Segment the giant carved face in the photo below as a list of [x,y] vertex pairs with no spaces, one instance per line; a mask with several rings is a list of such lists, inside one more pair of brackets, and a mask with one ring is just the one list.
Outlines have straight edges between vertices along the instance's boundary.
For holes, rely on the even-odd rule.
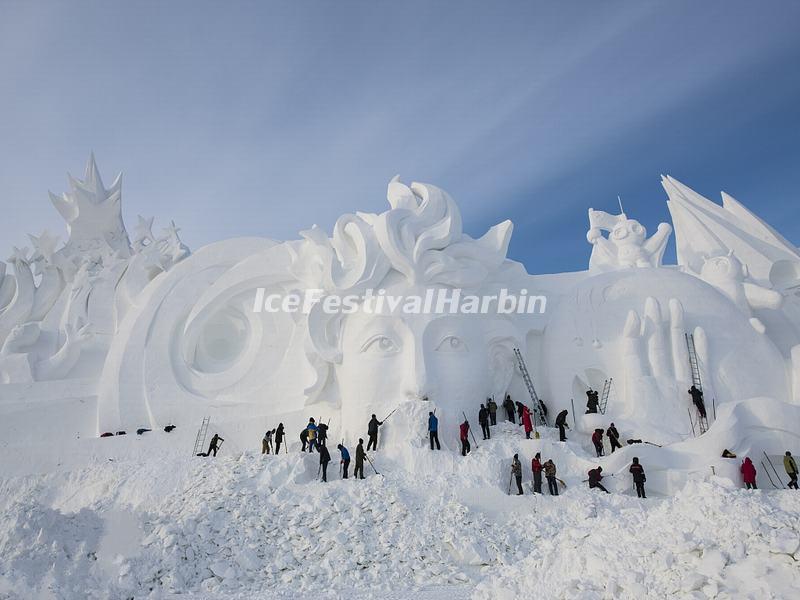
[[[513,331],[511,324],[493,314],[406,314],[402,311],[385,309],[377,314],[361,310],[344,318],[341,329],[341,359],[334,369],[341,401],[344,430],[357,434],[362,433],[372,413],[381,419],[403,403],[421,403],[426,405],[425,410],[437,408],[437,415],[445,426],[453,428],[463,419],[462,411],[472,418],[479,404],[492,395],[501,396],[507,388],[513,372]],[[425,289],[398,285],[387,290],[387,294],[402,295],[418,294],[424,298]]]
[[[443,426],[453,425],[463,419],[462,410],[470,416],[488,396],[504,394],[513,372],[514,327],[497,314],[410,311],[385,304],[381,310],[359,308],[355,313],[333,317],[314,312],[309,316],[310,358],[317,371],[317,381],[309,391],[309,401],[326,396],[341,403],[344,431],[362,436],[372,413],[381,419],[400,405],[436,407]],[[388,198],[392,209],[378,215],[348,215],[338,220],[331,240],[316,228],[302,233],[307,240],[297,249],[292,271],[299,281],[332,295],[363,294],[365,290],[384,290],[387,297],[424,297],[427,291],[460,289],[466,295],[488,293],[499,285],[498,273],[514,270],[505,257],[512,226],[509,221],[491,228],[480,240],[463,234],[460,213],[451,198],[439,188],[422,184],[403,185],[396,179],[389,183]]]

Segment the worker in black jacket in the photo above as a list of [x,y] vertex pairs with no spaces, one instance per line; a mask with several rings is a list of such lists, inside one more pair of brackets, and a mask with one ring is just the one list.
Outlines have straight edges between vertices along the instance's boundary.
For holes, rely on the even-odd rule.
[[646,498],[644,486],[646,479],[645,473],[643,467],[640,463],[638,457],[633,457],[632,464],[629,469],[633,479],[636,489],[638,498]]
[[559,430],[559,438],[562,442],[566,441],[565,428],[568,428],[566,421],[568,413],[567,409],[563,410],[557,415],[555,423]]
[[322,481],[327,483],[327,469],[328,465],[331,460],[330,454],[326,446],[322,445],[317,448],[320,454],[320,463],[322,474]]
[[491,437],[489,422],[489,413],[487,409],[484,404],[481,404],[480,407],[478,419],[481,426],[484,440],[492,438]]

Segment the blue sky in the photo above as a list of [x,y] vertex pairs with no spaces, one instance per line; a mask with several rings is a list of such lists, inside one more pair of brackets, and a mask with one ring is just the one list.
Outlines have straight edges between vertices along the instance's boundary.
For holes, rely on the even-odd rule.
[[653,230],[668,214],[658,176],[669,173],[716,201],[724,188],[797,244],[800,239],[797,177],[800,155],[800,2],[759,3],[734,1],[474,2],[299,1],[293,2],[0,2],[0,208],[0,248],[29,243],[24,234],[46,228],[65,236],[63,224],[46,195],[66,189],[66,171],[79,175],[92,148],[107,184],[122,170],[125,219],[132,230],[137,214],[156,215],[156,228],[174,218],[192,249],[219,239],[251,235],[289,239],[315,222],[329,231],[342,212],[384,210],[386,182],[394,175],[440,185],[461,204],[466,230],[475,236],[507,217],[516,223],[510,254],[534,273],[584,269],[588,263],[587,208],[614,210],[619,193],[629,214]]

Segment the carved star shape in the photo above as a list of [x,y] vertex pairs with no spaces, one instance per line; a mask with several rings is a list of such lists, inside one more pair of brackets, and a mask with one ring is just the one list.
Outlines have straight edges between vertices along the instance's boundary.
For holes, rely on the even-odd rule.
[[154,220],[154,216],[148,219],[144,218],[140,215],[137,215],[138,221],[135,227],[135,240],[138,241],[147,239],[152,240],[153,239],[152,228]]
[[170,221],[170,225],[162,230],[168,237],[173,238],[177,238],[177,235],[181,228],[177,228],[174,221]]
[[12,263],[22,263],[27,264],[29,263],[28,252],[28,247],[19,248],[13,245],[12,255],[7,259],[7,262]]
[[46,229],[37,237],[30,234],[28,236],[33,244],[37,256],[39,256],[44,259],[48,263],[52,261],[52,258],[59,240],[59,236],[52,236]]

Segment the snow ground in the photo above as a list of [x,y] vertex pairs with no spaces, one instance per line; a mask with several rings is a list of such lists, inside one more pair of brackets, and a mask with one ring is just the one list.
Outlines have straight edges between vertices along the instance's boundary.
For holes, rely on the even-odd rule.
[[[574,433],[566,446],[554,440],[555,430],[545,430],[542,440],[525,440],[518,427],[503,423],[465,459],[448,451],[431,452],[422,446],[378,451],[373,457],[379,477],[367,466],[366,481],[339,481],[336,461],[331,464],[329,483],[316,482],[318,454],[300,455],[294,443],[289,453],[271,457],[225,444],[218,459],[188,457],[195,432],[186,431],[75,441],[56,465],[34,455],[45,452],[46,446],[28,448],[24,463],[44,466],[39,473],[19,470],[20,448],[7,452],[0,479],[0,598],[372,598],[401,599],[515,598],[532,594],[548,598],[792,598],[800,587],[800,494],[793,491],[746,491],[710,473],[694,476],[675,496],[636,499],[624,466],[640,445],[602,460],[608,472],[621,471],[608,481],[612,495],[590,491],[581,481],[594,462],[586,452],[586,440]],[[559,497],[530,495],[530,459],[537,450],[554,457],[567,487]],[[526,496],[507,496],[509,458],[518,451],[525,466]]]

